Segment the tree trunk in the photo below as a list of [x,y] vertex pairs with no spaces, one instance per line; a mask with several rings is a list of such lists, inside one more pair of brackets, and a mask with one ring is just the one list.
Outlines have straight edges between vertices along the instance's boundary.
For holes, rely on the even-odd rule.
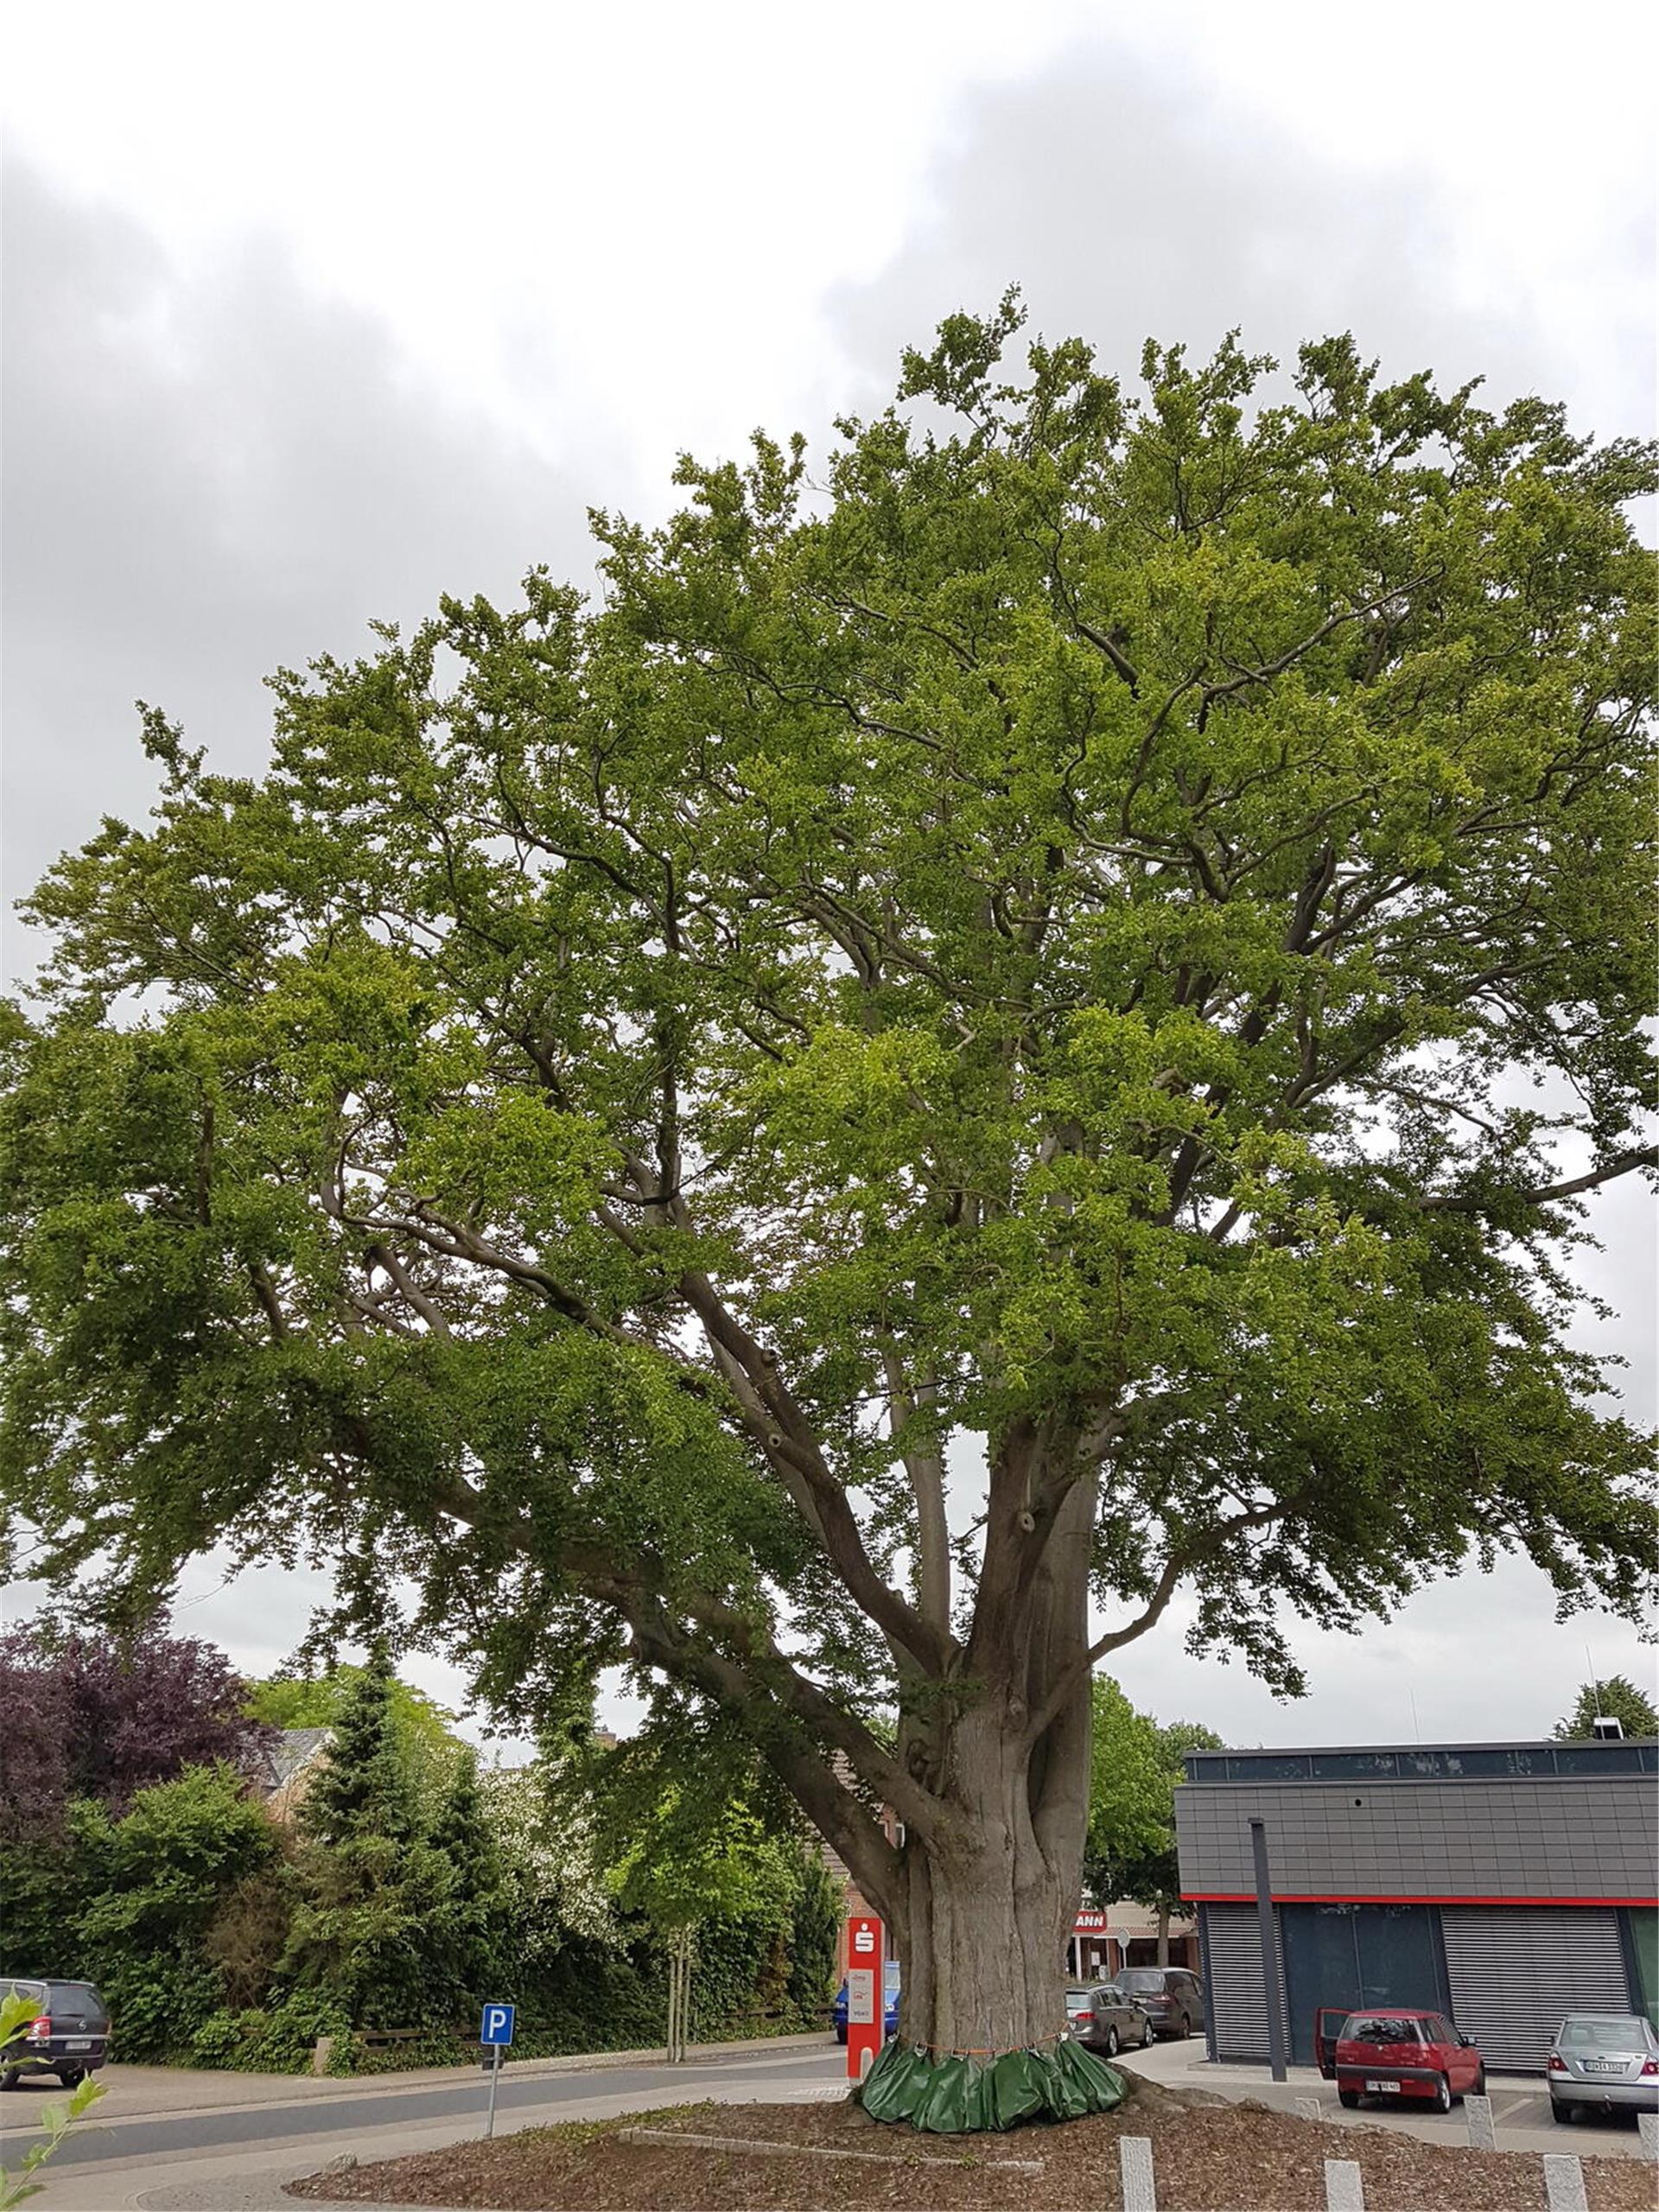
[[[917,1719],[913,1744],[925,1745],[932,1784],[949,1809],[949,1821],[932,1837],[909,1831],[900,1858],[899,1888],[887,1910],[901,1970],[900,2035],[940,2053],[1001,2053],[1052,2042],[1065,2027],[1065,1958],[1080,1897],[1090,1770],[1091,1704],[1087,1666],[1087,1575],[1094,1503],[1092,1485],[1079,1484],[1062,1504],[1050,1540],[1022,1592],[1017,1631],[1000,1645],[1013,1664],[980,1676],[947,1722],[935,1710]],[[1058,1685],[1067,1686],[1059,1709],[1033,1741],[1031,1732]]]
[[899,2028],[906,2040],[925,2044],[940,2056],[960,2052],[1002,2053],[1051,2039],[1066,2024],[1064,1999],[1065,1946],[1075,1914],[1077,1882],[1045,1859],[1027,1821],[1007,1817],[1006,1796],[998,1790],[988,1805],[978,1844],[932,1851],[907,1840],[904,1854],[904,1897],[893,1935],[903,1972]]

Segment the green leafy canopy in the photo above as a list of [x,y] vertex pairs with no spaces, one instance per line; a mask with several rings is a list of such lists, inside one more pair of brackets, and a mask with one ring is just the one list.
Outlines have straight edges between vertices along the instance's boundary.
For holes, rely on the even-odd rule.
[[[594,605],[536,571],[512,607],[458,600],[361,658],[278,675],[269,771],[223,778],[156,712],[144,731],[165,785],[148,827],[114,823],[49,872],[29,909],[57,950],[3,1045],[3,1486],[40,1558],[153,1592],[194,1551],[341,1564],[346,1611],[384,1622],[400,1577],[418,1591],[411,1633],[466,1649],[504,1711],[565,1712],[618,1656],[742,1723],[830,1834],[873,1792],[925,1829],[931,1775],[859,1718],[883,1700],[913,1715],[995,1685],[1051,1720],[1086,1661],[1022,1673],[1035,1563],[1077,1497],[1107,1645],[1148,1629],[1185,1584],[1196,1640],[1298,1688],[1284,1622],[1351,1625],[1466,1559],[1520,1548],[1574,1602],[1634,1607],[1656,1557],[1649,1442],[1606,1410],[1601,1366],[1572,1347],[1584,1190],[1650,1166],[1652,569],[1624,515],[1656,476],[1648,450],[1575,437],[1556,406],[1382,380],[1345,338],[1308,346],[1287,383],[1230,341],[1208,363],[1148,346],[1137,392],[1102,372],[1081,340],[1015,347],[1018,310],[950,321],[884,414],[847,423],[815,482],[802,445],[757,438],[747,466],[681,464],[685,506],[659,530],[598,514],[605,588]],[[983,1515],[953,1543],[944,1525],[944,1440],[987,1439]]]
[[1085,1885],[1097,1904],[1107,1905],[1124,1898],[1160,1910],[1171,1910],[1181,1898],[1173,1792],[1185,1778],[1185,1755],[1191,1751],[1222,1749],[1222,1739],[1202,1724],[1181,1721],[1161,1726],[1136,1709],[1113,1680],[1097,1676],[1092,1686],[1092,1754],[1088,1831],[1084,1865]]

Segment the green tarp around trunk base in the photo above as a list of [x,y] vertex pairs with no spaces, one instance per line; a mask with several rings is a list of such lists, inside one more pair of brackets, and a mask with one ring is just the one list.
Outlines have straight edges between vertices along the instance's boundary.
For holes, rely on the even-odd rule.
[[895,2039],[885,2045],[856,2094],[870,2117],[885,2121],[907,2120],[920,2129],[943,2133],[1007,2130],[1022,2122],[1071,2120],[1115,2108],[1128,2093],[1121,2075],[1067,2037],[1044,2047],[1012,2052],[990,2060],[972,2056],[931,2057],[925,2048]]

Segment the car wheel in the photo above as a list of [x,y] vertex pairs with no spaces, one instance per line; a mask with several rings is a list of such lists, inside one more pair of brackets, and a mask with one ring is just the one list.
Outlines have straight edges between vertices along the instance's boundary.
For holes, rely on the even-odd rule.
[[1341,2106],[1349,2109],[1357,2108],[1361,2102],[1360,2092],[1342,2088],[1338,2090],[1338,2100]]
[[0,2092],[14,2090],[19,2076],[20,2069],[14,2068],[0,2069]]
[[1154,2040],[1153,2027],[1149,2018],[1143,2016],[1141,2037],[1141,2049],[1151,2049]]
[[1119,2037],[1115,2024],[1109,2024],[1106,2032],[1104,2044],[1104,2054],[1109,2059],[1116,2056],[1120,2047]]
[[1556,2125],[1570,2125],[1573,2117],[1573,2109],[1572,2106],[1562,2101],[1551,2100],[1551,2118]]
[[1485,2068],[1483,2062],[1478,2068],[1473,2088],[1471,2094],[1479,2096],[1484,2096],[1487,2093],[1487,2082]]
[[61,2086],[67,2090],[74,2090],[85,2078],[85,2069],[77,2066],[70,2065],[57,2069],[57,2076]]
[[1443,2074],[1437,2078],[1433,2099],[1433,2109],[1440,2113],[1448,2113],[1452,2109],[1452,2097],[1448,2076]]

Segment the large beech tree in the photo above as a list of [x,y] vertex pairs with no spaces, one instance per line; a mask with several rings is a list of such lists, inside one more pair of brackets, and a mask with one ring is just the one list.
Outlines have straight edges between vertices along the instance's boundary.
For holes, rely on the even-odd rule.
[[152,1594],[199,1549],[340,1562],[344,1605],[367,1618],[403,1591],[414,1633],[472,1650],[484,1692],[512,1713],[566,1713],[599,1666],[629,1658],[664,1707],[718,1707],[759,1749],[889,1917],[905,1967],[906,2032],[941,2050],[1008,2050],[1052,2034],[1089,1812],[1090,1666],[1186,1601],[1192,1639],[1296,1688],[1286,1624],[1357,1624],[1467,1559],[1522,1550],[1572,1601],[1633,1606],[1656,1553],[1649,1454],[1570,1338],[1584,1192],[1646,1166],[1650,884],[1643,767],[1655,671],[1651,569],[1623,516],[1655,474],[1646,451],[1573,437],[1557,407],[1382,381],[1345,339],[1308,346],[1293,380],[1229,345],[1206,365],[1150,347],[1133,397],[1074,342],[1015,349],[1010,308],[908,358],[893,410],[841,426],[827,462],[758,436],[749,465],[681,466],[685,508],[658,531],[598,514],[604,587],[594,604],[538,572],[512,608],[461,600],[358,660],[277,677],[272,761],[257,779],[219,777],[158,713],[145,726],[165,786],[150,827],[111,823],[35,895],[56,957],[11,1035],[5,1127],[4,1472],[34,1562]]

